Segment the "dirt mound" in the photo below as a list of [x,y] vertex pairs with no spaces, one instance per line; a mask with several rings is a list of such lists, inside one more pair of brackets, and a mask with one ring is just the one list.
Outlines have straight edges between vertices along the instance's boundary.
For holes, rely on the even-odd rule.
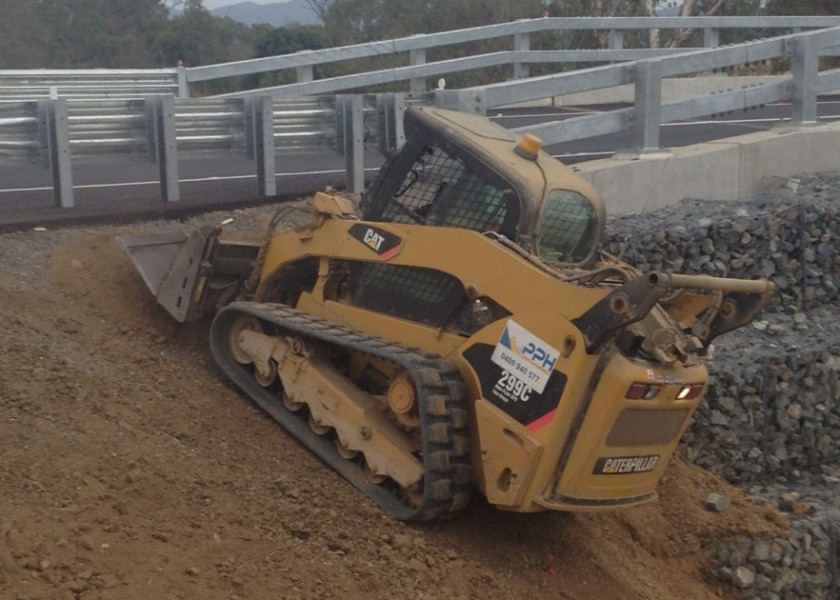
[[[414,527],[390,519],[295,442],[219,376],[206,345],[207,323],[178,327],[157,307],[113,238],[176,224],[153,223],[131,228],[107,226],[51,232],[20,232],[0,236],[0,344],[0,448],[0,598],[36,600],[186,598],[214,599],[343,598],[556,598],[606,600],[709,599],[732,593],[706,580],[704,568],[716,546],[745,536],[778,535],[786,526],[776,512],[751,505],[741,492],[679,459],[673,462],[660,488],[661,500],[641,508],[604,515],[572,514],[517,515],[500,512],[477,499],[460,518]],[[734,505],[720,515],[705,511],[702,504],[708,491],[722,491]],[[236,218],[265,223],[265,209],[235,214]]]

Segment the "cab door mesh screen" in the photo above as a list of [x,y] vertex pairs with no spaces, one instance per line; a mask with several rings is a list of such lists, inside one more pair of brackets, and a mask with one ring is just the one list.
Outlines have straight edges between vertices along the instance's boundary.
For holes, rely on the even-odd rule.
[[451,157],[438,147],[426,146],[409,171],[407,176],[386,206],[381,217],[385,221],[403,223],[417,223],[448,227],[456,227],[479,231],[498,231],[504,221],[507,208],[502,198],[502,190],[488,183],[480,176],[472,172],[458,159]]

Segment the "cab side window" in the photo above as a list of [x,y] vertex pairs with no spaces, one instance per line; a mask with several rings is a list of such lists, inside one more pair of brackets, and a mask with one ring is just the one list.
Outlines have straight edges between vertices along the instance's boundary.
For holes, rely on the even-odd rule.
[[598,216],[592,203],[584,196],[576,192],[564,190],[553,190],[548,194],[542,215],[539,242],[539,253],[542,258],[553,262],[568,263],[576,263],[584,260],[591,255],[598,242]]

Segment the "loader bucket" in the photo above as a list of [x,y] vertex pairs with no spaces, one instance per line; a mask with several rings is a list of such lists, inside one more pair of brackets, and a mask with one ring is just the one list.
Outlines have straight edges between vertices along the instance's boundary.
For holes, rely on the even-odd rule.
[[129,257],[149,289],[159,302],[177,321],[182,322],[200,316],[200,307],[197,302],[202,290],[197,285],[203,258],[211,236],[206,236],[202,231],[195,231],[188,235],[181,231],[157,234],[118,237],[118,244]]

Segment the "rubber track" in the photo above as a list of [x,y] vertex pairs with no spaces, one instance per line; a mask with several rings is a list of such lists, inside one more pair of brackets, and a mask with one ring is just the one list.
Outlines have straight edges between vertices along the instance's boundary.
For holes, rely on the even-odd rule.
[[[452,363],[437,355],[364,334],[282,305],[245,302],[235,302],[220,310],[213,322],[210,334],[211,349],[217,363],[228,376],[261,407],[309,449],[391,515],[400,520],[426,521],[463,509],[469,501],[473,486],[470,457],[469,422],[465,388],[460,372]],[[423,496],[418,506],[409,506],[401,499],[397,486],[375,485],[366,477],[363,466],[340,457],[331,438],[315,434],[305,420],[285,407],[277,393],[260,386],[254,379],[250,368],[237,363],[228,353],[228,333],[230,325],[242,314],[251,315],[293,336],[323,342],[390,361],[408,371],[416,386],[421,427],[421,443],[424,474]]]

